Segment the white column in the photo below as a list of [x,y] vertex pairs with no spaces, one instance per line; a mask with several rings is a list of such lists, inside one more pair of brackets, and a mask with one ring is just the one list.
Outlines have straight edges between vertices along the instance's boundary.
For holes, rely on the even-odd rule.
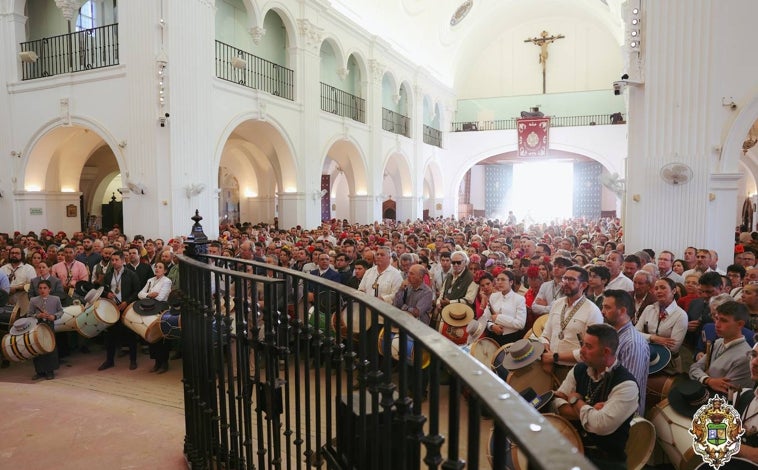
[[254,197],[244,198],[245,209],[241,216],[241,220],[254,222],[259,221],[273,221],[275,215],[275,198],[263,196],[264,197]]
[[[738,173],[722,173],[710,175],[708,198],[708,220],[705,248],[716,250],[719,256],[719,267],[724,270],[733,260],[734,241],[735,215],[735,206],[743,201],[738,201],[738,192],[739,182],[743,175]],[[731,238],[724,236],[725,229],[731,229]]]
[[[298,223],[310,228],[317,227],[321,222],[321,197],[311,197],[321,190],[321,179],[323,160],[320,150],[319,140],[320,106],[320,50],[323,34],[323,30],[307,19],[298,19],[298,26],[302,39],[298,50],[299,59],[295,74],[300,92],[299,99],[303,105],[300,119],[301,133],[302,138],[298,150],[298,160],[302,163],[301,168],[302,173],[298,179],[298,190],[304,193],[307,197],[301,199],[303,218],[298,219]],[[297,225],[284,223],[285,227]],[[280,208],[280,215],[287,217]],[[310,14],[304,18],[313,18]],[[279,224],[283,223],[282,216]]]
[[[169,164],[172,196],[171,209],[172,230],[177,234],[189,234],[192,223],[190,219],[197,209],[204,218],[204,231],[210,238],[218,235],[218,205],[216,199],[210,196],[210,188],[217,187],[218,169],[213,164],[216,147],[215,137],[212,133],[213,84],[215,55],[214,43],[215,11],[213,3],[206,0],[188,0],[180,2],[172,1],[164,2],[167,37],[166,45],[168,101],[164,111],[158,111],[156,96],[155,115],[152,120],[159,133],[159,139],[169,139],[169,153],[160,157]],[[205,184],[206,190],[199,196],[186,198],[185,187],[191,184]],[[170,113],[164,129],[159,126],[160,112]]]
[[374,210],[374,197],[366,195],[357,196],[353,195],[349,197],[351,202],[349,220],[362,224],[368,224],[373,223],[376,219],[373,214]]
[[[714,148],[717,142],[711,123],[715,104],[721,107],[708,91],[719,78],[710,65],[712,54],[712,13],[716,7],[712,0],[704,0],[697,2],[674,1],[660,2],[649,1],[643,4],[643,41],[644,56],[638,63],[642,66],[644,86],[629,88],[629,146],[627,164],[626,218],[624,222],[627,252],[649,247],[655,250],[670,249],[680,254],[687,245],[716,248],[726,246],[733,236],[734,221],[716,220],[709,206],[708,193],[709,179],[715,159]],[[692,169],[693,179],[686,184],[672,185],[663,181],[659,174],[664,165],[676,161],[684,163]],[[734,215],[732,208],[723,212]]]
[[396,198],[397,216],[397,221],[405,221],[406,219],[415,220],[416,218],[420,218],[421,210],[421,199],[414,196],[410,196],[408,197],[400,197]]
[[[279,226],[287,228],[302,225],[306,217],[305,211],[306,209],[306,194],[302,193],[280,193],[278,197],[278,208]],[[310,229],[316,227],[318,224],[303,227]]]

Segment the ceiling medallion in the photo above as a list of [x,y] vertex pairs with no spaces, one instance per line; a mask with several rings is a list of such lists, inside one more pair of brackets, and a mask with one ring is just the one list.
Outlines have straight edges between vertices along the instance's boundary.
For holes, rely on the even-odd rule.
[[461,22],[465,16],[469,13],[473,5],[473,0],[467,0],[460,5],[452,16],[450,20],[450,25],[454,26]]

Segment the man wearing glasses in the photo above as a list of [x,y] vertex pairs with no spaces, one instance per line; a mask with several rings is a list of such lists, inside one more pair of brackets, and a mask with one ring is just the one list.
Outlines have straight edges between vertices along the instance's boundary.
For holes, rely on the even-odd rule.
[[443,286],[442,293],[437,302],[438,306],[442,309],[451,303],[465,303],[470,306],[473,306],[478,290],[478,284],[474,283],[473,275],[468,268],[469,260],[468,255],[463,251],[454,251],[450,257],[452,266],[451,273],[446,276]]
[[600,324],[604,322],[603,316],[598,307],[583,295],[588,285],[588,272],[579,266],[572,266],[567,268],[561,280],[561,291],[565,297],[557,299],[553,304],[549,313],[549,317],[541,336],[540,341],[546,344],[546,349],[541,358],[544,366],[551,365],[553,374],[561,381],[565,378],[569,371],[580,359],[581,342],[588,326],[594,324]]

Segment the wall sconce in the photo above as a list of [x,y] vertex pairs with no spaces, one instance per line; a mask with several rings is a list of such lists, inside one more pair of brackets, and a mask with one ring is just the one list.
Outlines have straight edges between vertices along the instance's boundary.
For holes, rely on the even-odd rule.
[[712,193],[712,192],[708,194],[708,198],[711,202],[715,200],[716,198],[716,197],[715,193]]
[[23,63],[34,63],[38,60],[38,56],[36,52],[34,51],[21,51],[18,55],[20,59]]
[[125,140],[123,140],[118,143],[118,146],[123,149],[127,147],[127,141]]
[[128,190],[133,193],[136,194],[142,195],[146,194],[146,190],[145,186],[141,183],[128,182],[127,186]]
[[205,184],[201,183],[195,184],[189,184],[184,187],[185,193],[187,198],[189,199],[193,196],[199,195],[205,188]]
[[247,64],[247,63],[242,57],[236,56],[232,58],[231,63],[232,67],[236,69],[242,69],[246,68]]
[[327,194],[327,190],[325,189],[321,189],[323,190],[315,190],[312,195],[314,201],[316,201],[322,198]]
[[642,197],[638,194],[634,194],[632,197],[632,200],[635,202],[639,202],[641,198]]
[[10,153],[11,158],[12,157],[15,157],[22,158],[22,154],[21,153],[14,150],[13,149]]

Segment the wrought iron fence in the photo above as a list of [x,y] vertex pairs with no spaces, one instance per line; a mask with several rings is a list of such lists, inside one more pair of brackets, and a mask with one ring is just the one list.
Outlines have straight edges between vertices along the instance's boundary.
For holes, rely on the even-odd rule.
[[[565,116],[557,117],[551,117],[550,127],[571,127],[600,125],[625,124],[625,116],[621,113],[615,113],[610,115]],[[452,132],[486,131],[501,130],[516,130],[517,119],[512,119],[485,121],[474,121],[452,122]]]
[[105,26],[78,31],[67,34],[44,38],[26,42],[20,44],[22,63],[22,80],[27,80],[118,65],[119,61],[118,23]]
[[429,126],[425,125],[423,127],[423,139],[424,143],[431,145],[438,146],[436,147],[441,147],[441,131]]
[[364,99],[341,90],[325,83],[321,82],[321,109],[327,112],[352,119],[359,122],[365,123],[365,101]]
[[410,137],[410,118],[385,108],[382,108],[382,126],[383,130]]
[[[198,248],[190,243],[187,256],[179,256],[181,287],[188,296],[182,304],[181,323],[184,352],[183,375],[186,422],[184,450],[191,468],[297,469],[321,466],[338,469],[484,468],[480,455],[485,445],[493,469],[504,469],[511,453],[507,441],[517,443],[529,458],[531,468],[546,469],[595,468],[574,451],[564,437],[502,380],[443,336],[394,307],[339,284],[296,271],[248,261],[197,254]],[[481,426],[492,427],[489,441]],[[442,385],[442,375],[449,375],[449,385]],[[483,412],[493,419],[482,425]],[[427,381],[429,390],[428,401],[423,398]],[[446,412],[447,424],[439,417]]]
[[289,100],[294,100],[294,74],[293,70],[254,55],[238,48],[216,40],[216,76],[221,79],[232,82],[254,89],[258,89]]

